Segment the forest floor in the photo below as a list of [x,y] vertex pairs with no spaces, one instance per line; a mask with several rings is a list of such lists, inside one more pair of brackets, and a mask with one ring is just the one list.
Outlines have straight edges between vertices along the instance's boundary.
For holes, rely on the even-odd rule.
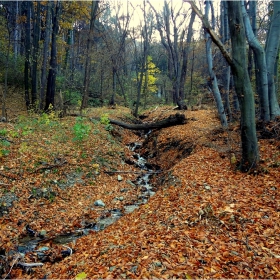
[[[102,108],[88,110],[85,117],[67,117],[60,119],[53,113],[49,114],[14,117],[11,122],[0,124],[1,159],[0,168],[0,256],[0,270],[3,278],[45,279],[128,278],[280,278],[280,237],[279,233],[280,215],[280,155],[279,122],[270,123],[259,135],[261,162],[259,169],[243,174],[236,169],[240,155],[239,129],[237,123],[226,130],[222,129],[214,110],[184,111],[187,120],[185,124],[153,131],[146,136],[108,123],[108,117],[128,122],[134,121],[127,108],[117,107],[116,109]],[[147,158],[151,168],[156,167],[151,183],[156,193],[132,212],[126,213],[125,207],[139,202],[142,187],[136,185],[138,174],[147,172],[132,164],[135,160],[135,154],[127,145],[139,142],[144,143],[138,152]],[[159,107],[144,112],[146,122],[162,119],[176,112],[170,107]],[[121,218],[103,230],[95,230],[94,226],[99,219],[110,216],[115,211],[122,214]],[[71,237],[68,243],[62,244],[55,242],[57,236]],[[25,245],[34,239],[36,247],[26,251]],[[86,234],[78,238],[73,235]]]

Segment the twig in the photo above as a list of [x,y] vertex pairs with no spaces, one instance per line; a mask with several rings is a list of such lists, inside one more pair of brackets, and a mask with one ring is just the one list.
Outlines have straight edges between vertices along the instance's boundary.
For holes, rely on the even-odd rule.
[[272,250],[268,249],[270,248],[262,247],[262,249],[267,251],[269,253],[275,258],[279,259],[280,257],[280,255],[277,255],[270,251]]
[[10,186],[12,184],[8,184],[0,182],[0,185],[5,186]]
[[157,110],[158,108],[158,106],[156,106],[156,108],[150,111],[149,114]]
[[20,254],[18,254],[14,260],[8,273],[3,279],[6,279],[11,272],[15,264],[19,258],[20,256]]
[[11,143],[15,143],[13,141],[6,138],[2,136],[0,136],[0,139]]
[[67,162],[65,159],[64,161],[58,164],[49,165],[37,168],[36,170],[31,173],[31,174],[38,173],[36,172],[46,170],[50,169],[63,166],[66,162],[67,164]]
[[14,175],[5,174],[1,172],[0,171],[0,176],[7,177],[5,178],[16,180],[14,179],[19,179],[18,176],[13,174]]
[[246,242],[242,240],[237,239],[232,236],[231,235],[228,231],[228,233],[229,237],[233,240],[239,242],[240,242],[244,245],[245,245],[248,251],[251,251],[255,254],[253,255],[257,255],[256,251],[252,249],[252,248],[248,243],[248,236],[246,236]]

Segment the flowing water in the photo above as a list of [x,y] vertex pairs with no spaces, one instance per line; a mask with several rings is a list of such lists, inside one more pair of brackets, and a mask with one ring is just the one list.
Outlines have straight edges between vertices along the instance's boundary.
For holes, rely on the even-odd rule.
[[[52,239],[54,243],[65,244],[75,241],[78,238],[84,235],[86,235],[91,231],[99,231],[103,230],[108,226],[112,224],[125,215],[132,212],[136,209],[141,205],[147,203],[148,199],[155,194],[155,189],[150,183],[150,178],[155,172],[143,157],[139,154],[142,144],[137,142],[129,144],[129,148],[134,152],[135,164],[139,168],[144,171],[136,180],[134,183],[137,188],[141,188],[141,193],[138,197],[138,201],[133,204],[124,206],[124,214],[118,209],[107,210],[107,216],[98,218],[96,222],[91,224],[87,224],[82,228],[68,234],[63,235],[59,235]],[[20,254],[24,257],[25,253],[32,251],[33,252],[37,252],[38,259],[44,260],[44,251],[48,251],[48,247],[42,246],[40,248],[39,243],[44,240],[37,237],[31,236],[27,236],[19,240],[20,244],[17,249]],[[68,252],[64,252],[66,257],[67,253]],[[29,231],[33,231],[30,228]]]

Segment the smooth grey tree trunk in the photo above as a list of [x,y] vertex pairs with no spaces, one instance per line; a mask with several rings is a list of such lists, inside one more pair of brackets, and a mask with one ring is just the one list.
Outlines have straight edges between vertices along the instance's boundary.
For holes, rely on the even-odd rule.
[[[230,82],[231,74],[230,67],[226,61],[224,59],[223,64],[223,68],[222,76],[224,91],[224,105],[226,113],[227,113],[229,122],[233,121],[232,120],[232,112],[230,100]],[[221,1],[221,23],[220,32],[223,44],[224,44],[229,47],[229,42],[230,38],[229,34],[228,17],[228,6],[226,1]]]
[[276,95],[277,97],[277,92],[279,97],[278,89],[279,91],[279,73],[278,69],[279,61],[279,57],[280,53],[278,51],[278,54],[276,58],[275,68],[274,72],[275,82],[275,89]]
[[246,35],[248,42],[254,53],[255,60],[256,66],[255,64],[256,70],[256,77],[258,85],[257,88],[260,104],[260,118],[265,121],[269,121],[270,119],[269,107],[268,92],[268,85],[267,72],[265,52],[263,48],[260,43],[255,36],[251,25],[249,17],[245,8],[244,0],[242,0],[242,12]]
[[256,134],[255,115],[254,95],[252,89],[250,80],[246,65],[243,61],[246,61],[246,50],[245,29],[243,21],[242,10],[240,1],[228,1],[229,11],[229,22],[232,46],[232,62],[231,67],[234,79],[234,82],[241,109],[241,130],[242,152],[242,158],[241,167],[243,171],[248,171],[256,166],[259,160],[259,154],[257,138]]
[[19,41],[20,36],[18,19],[19,15],[19,1],[16,1],[15,3],[16,7],[16,11],[15,18],[16,19],[14,33],[14,58],[16,62],[18,56],[19,50],[19,43],[20,39]]
[[180,80],[180,87],[179,96],[183,99],[185,99],[184,86],[186,81],[187,73],[187,66],[190,50],[191,41],[193,36],[193,25],[195,18],[196,14],[192,11],[188,29],[187,37],[184,49],[183,50],[182,57],[183,55],[182,64],[182,68]]
[[[252,30],[254,35],[257,37],[257,23],[256,19],[257,7],[256,1],[252,0],[249,0],[246,4],[250,6],[247,8],[246,8],[248,15],[251,21]],[[252,48],[250,46],[248,56],[248,70],[251,81],[252,79],[252,73],[254,62],[256,66],[255,56],[254,56]],[[256,77],[256,85],[258,88],[258,80]],[[255,70],[255,78],[257,74]],[[254,61],[253,59],[254,57]]]
[[[219,89],[217,80],[213,65],[212,46],[211,48],[212,41],[211,37],[208,32],[205,32],[206,48],[206,54],[208,66],[209,75],[210,75],[212,89],[218,111],[219,116],[221,124],[223,127],[227,127],[227,120],[225,112],[224,107]],[[208,19],[210,1],[205,1],[205,16],[208,21]]]
[[191,97],[192,93],[193,83],[194,65],[195,53],[195,49],[194,40],[193,38],[193,42],[192,57],[191,62],[190,77],[190,87],[189,89],[187,98]]
[[273,13],[269,30],[266,42],[265,50],[266,54],[266,59],[268,75],[268,92],[269,96],[270,116],[271,120],[275,119],[275,117],[280,115],[280,111],[279,104],[277,98],[277,94],[275,88],[275,79],[274,75],[275,71],[275,65],[279,51],[280,37],[280,1],[273,1]]

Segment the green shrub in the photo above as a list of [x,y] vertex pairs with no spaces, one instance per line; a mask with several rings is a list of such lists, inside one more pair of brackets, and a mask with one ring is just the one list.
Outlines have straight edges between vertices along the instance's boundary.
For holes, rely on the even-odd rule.
[[102,115],[100,119],[100,123],[105,125],[105,129],[108,131],[110,131],[114,128],[113,127],[110,122],[108,115],[109,114],[105,114],[103,115]]
[[0,157],[9,155],[10,151],[7,149],[10,145],[10,142],[6,140],[1,140],[0,143]]
[[66,103],[70,105],[80,106],[82,99],[82,97],[80,93],[81,92],[69,90],[65,90],[64,93],[64,102],[68,102]]
[[6,136],[7,134],[7,129],[3,128],[5,129],[1,129],[0,132],[1,137],[2,136]]
[[73,127],[74,134],[75,136],[73,140],[79,142],[85,140],[89,135],[91,128],[91,126],[87,124],[84,123],[84,118],[80,117],[78,117],[77,116],[75,125]]

